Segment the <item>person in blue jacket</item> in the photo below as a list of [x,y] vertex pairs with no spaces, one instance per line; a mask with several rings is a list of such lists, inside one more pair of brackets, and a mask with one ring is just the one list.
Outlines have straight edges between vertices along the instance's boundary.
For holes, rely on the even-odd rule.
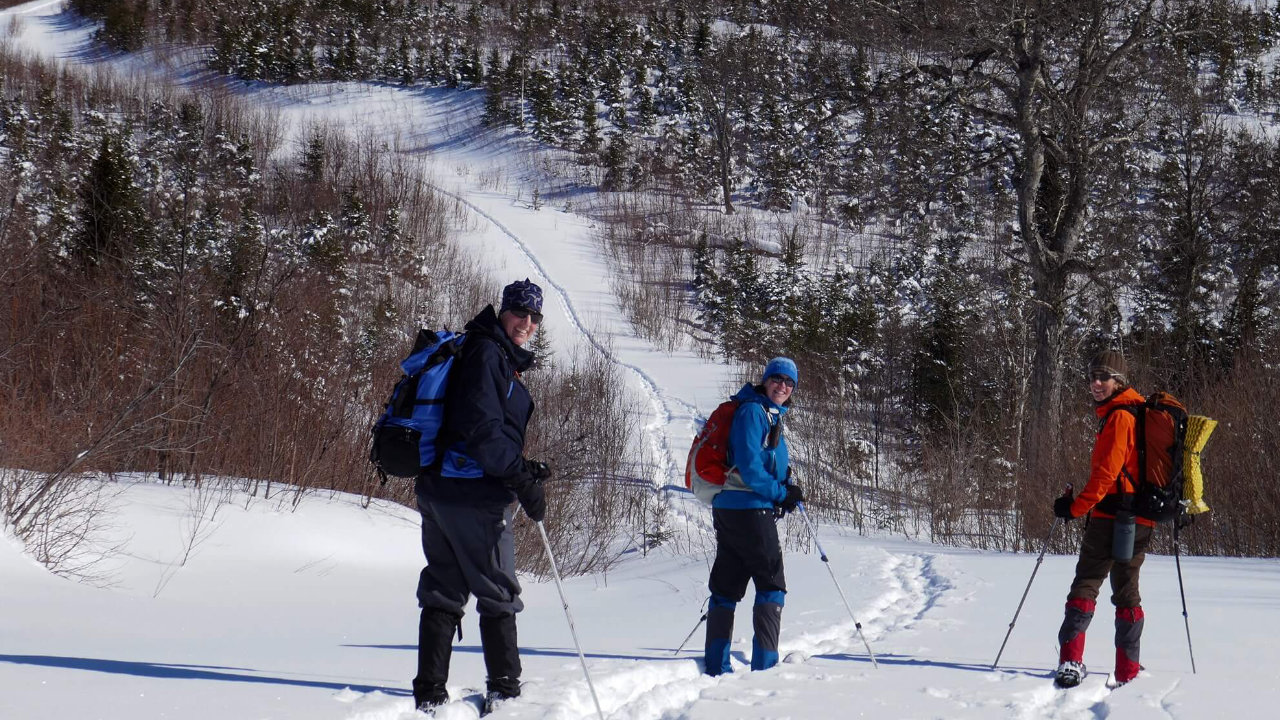
[[427,711],[450,700],[446,688],[454,631],[461,637],[460,622],[470,595],[475,595],[487,681],[486,707],[520,694],[521,663],[518,652],[515,615],[523,609],[514,563],[513,501],[517,499],[530,519],[540,523],[546,511],[542,482],[552,475],[546,464],[524,458],[525,431],[535,406],[520,378],[534,364],[534,355],[524,348],[542,321],[542,290],[527,279],[506,286],[498,312],[490,304],[465,326],[466,337],[450,372],[439,444],[444,451],[439,461],[416,477],[415,489],[422,522],[422,544],[427,563],[420,575],[417,593],[420,610],[418,672],[412,683],[416,709]]
[[781,428],[799,375],[795,361],[781,356],[767,362],[760,385],[746,384],[734,397],[739,403],[729,430],[728,461],[731,467],[722,491],[713,498],[712,509],[718,551],[709,578],[710,597],[705,648],[705,673],[714,676],[730,672],[730,649],[736,604],[744,597],[748,580],[754,583],[752,671],[776,666],[782,609],[786,591],[781,547],[776,527],[776,518],[795,509],[804,498],[798,485],[790,482],[788,448]]

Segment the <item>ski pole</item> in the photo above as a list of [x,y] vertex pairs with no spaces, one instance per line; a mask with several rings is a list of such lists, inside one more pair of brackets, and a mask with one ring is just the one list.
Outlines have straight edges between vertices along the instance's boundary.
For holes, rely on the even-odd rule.
[[829,562],[828,557],[823,549],[803,503],[797,503],[797,508],[813,540],[819,551],[820,557],[830,574],[848,614],[854,622],[859,636],[862,640],[874,667],[878,669],[878,662],[863,633],[862,626],[855,616]]
[[[1044,541],[1032,573],[1024,592],[1009,626],[996,658],[991,667],[992,670],[996,669],[1016,622],[1039,568],[1042,563],[1052,536],[1061,519],[1055,515],[1054,520]],[[1073,484],[1066,484],[1065,495],[1071,495],[1073,490]]]
[[[678,655],[684,647],[707,619],[707,611],[704,611],[697,623],[675,651],[673,652],[673,656]],[[706,601],[704,601],[704,606],[706,605]]]
[[993,671],[997,666],[1012,632],[1035,577],[1042,562],[1053,533],[1062,518],[1055,517],[1048,534],[1045,539],[1029,580],[1009,626],[996,658],[991,667]]
[[1179,534],[1178,519],[1174,520],[1174,550],[1182,607],[1182,612],[1185,627],[1192,670],[1195,675],[1196,669],[1189,625],[1189,621],[1183,581],[1180,563],[1179,542]]
[[542,522],[537,520],[536,524],[543,542],[546,553],[551,566],[552,572],[565,614],[591,695],[600,720],[604,720],[604,715],[599,702],[576,631],[575,627],[563,589],[559,572],[550,543]]

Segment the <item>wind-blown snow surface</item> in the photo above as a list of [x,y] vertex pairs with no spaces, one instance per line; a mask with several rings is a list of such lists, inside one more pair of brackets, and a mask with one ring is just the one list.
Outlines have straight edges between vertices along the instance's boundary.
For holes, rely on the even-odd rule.
[[[815,553],[787,552],[788,593],[781,652],[788,660],[769,672],[751,672],[741,663],[734,674],[716,679],[700,676],[701,629],[680,656],[672,653],[700,616],[707,570],[703,561],[657,553],[630,556],[607,575],[568,579],[565,591],[605,715],[616,720],[780,718],[1152,718],[1271,717],[1279,702],[1280,653],[1273,630],[1280,605],[1280,569],[1274,561],[1190,558],[1182,561],[1199,674],[1191,673],[1172,557],[1150,557],[1144,567],[1144,675],[1112,692],[1102,685],[1112,662],[1110,609],[1101,604],[1085,655],[1092,673],[1077,690],[1056,691],[1047,676],[1055,660],[1055,635],[1074,560],[1063,555],[1045,558],[997,672],[989,669],[1033,567],[1035,556],[975,552],[846,535],[833,528],[818,529],[830,563],[880,663],[873,669],[827,571]],[[13,720],[60,718],[219,720],[233,718],[411,720],[409,681],[414,672],[417,610],[413,592],[421,562],[415,512],[378,501],[365,510],[354,496],[309,496],[293,511],[288,494],[269,500],[236,494],[201,498],[188,489],[133,480],[121,483],[114,526],[126,544],[113,566],[114,587],[99,589],[50,576],[6,537],[0,548],[0,719]],[[526,607],[519,620],[525,685],[523,698],[500,709],[493,718],[591,718],[595,713],[554,584],[524,579]],[[455,699],[483,685],[484,674],[474,611],[467,613],[448,686]],[[735,637],[735,659],[744,664],[750,652],[750,609],[743,604]],[[472,718],[476,713],[466,701],[443,707],[440,718]],[[196,546],[184,566],[179,563],[191,538]],[[802,524],[784,523],[789,532],[804,534]]]

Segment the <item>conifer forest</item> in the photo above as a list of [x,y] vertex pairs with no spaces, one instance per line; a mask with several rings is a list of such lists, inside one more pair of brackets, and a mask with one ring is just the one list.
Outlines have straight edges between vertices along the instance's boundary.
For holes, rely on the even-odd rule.
[[[75,16],[99,23],[94,41],[103,53],[194,52],[222,84],[296,85],[351,81],[483,93],[485,124],[546,147],[561,185],[533,190],[549,199],[569,185],[591,191],[578,209],[597,220],[601,245],[616,269],[618,298],[638,335],[664,349],[686,348],[741,364],[745,378],[776,354],[795,357],[806,383],[790,433],[812,511],[855,527],[980,548],[1038,548],[1065,475],[1084,480],[1097,421],[1084,386],[1086,360],[1101,348],[1122,349],[1141,393],[1164,389],[1222,424],[1203,460],[1214,512],[1182,533],[1192,553],[1258,556],[1280,555],[1280,131],[1280,8],[1241,0],[474,0],[69,0]],[[449,238],[456,205],[383,145],[324,126],[307,128],[300,148],[282,142],[277,120],[230,95],[47,65],[0,47],[0,435],[0,467],[27,469],[6,479],[0,509],[19,536],[41,533],[75,498],[77,475],[147,469],[171,479],[230,478],[264,493],[340,490],[413,502],[406,488],[381,484],[367,464],[368,434],[417,326],[459,325],[496,296],[500,283]],[[579,520],[550,528],[574,572],[608,564],[611,539],[619,534],[672,543],[662,493],[633,480],[651,475],[616,369],[599,350],[554,350],[555,331],[538,337],[547,360],[527,381],[549,422],[532,427],[531,445],[566,473],[551,500]]]

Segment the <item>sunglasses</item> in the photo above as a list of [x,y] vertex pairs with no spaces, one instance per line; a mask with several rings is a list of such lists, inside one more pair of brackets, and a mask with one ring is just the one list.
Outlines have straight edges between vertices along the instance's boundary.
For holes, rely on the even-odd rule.
[[1110,373],[1099,371],[1093,371],[1087,376],[1087,380],[1090,381],[1106,382],[1115,378],[1116,376]]
[[514,308],[509,308],[508,312],[520,319],[524,319],[531,318],[534,324],[541,324],[543,320],[544,314],[521,307],[516,307]]
[[794,388],[796,383],[792,378],[781,374],[776,374],[769,376],[768,380],[779,384],[781,384],[788,388]]

